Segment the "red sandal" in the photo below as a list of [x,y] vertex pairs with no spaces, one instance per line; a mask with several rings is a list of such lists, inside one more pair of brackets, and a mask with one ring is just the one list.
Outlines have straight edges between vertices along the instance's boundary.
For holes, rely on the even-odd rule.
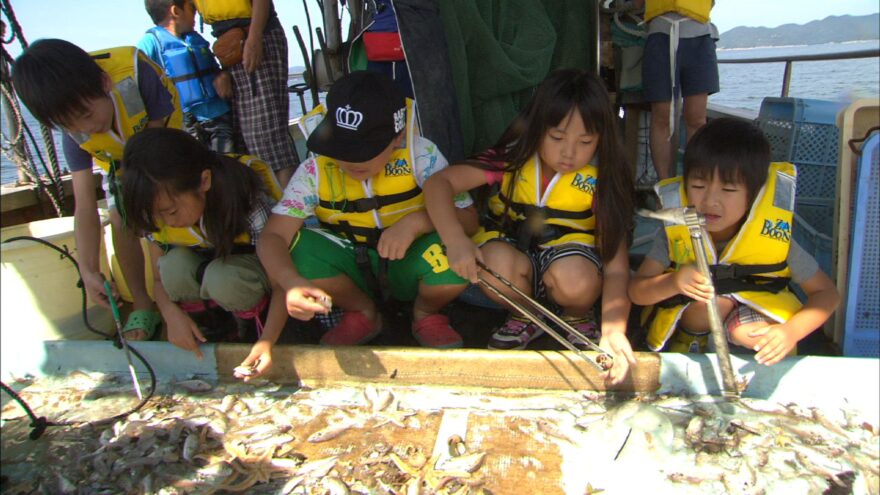
[[438,348],[458,348],[462,347],[463,343],[461,336],[450,326],[448,317],[440,314],[434,314],[423,318],[413,323],[412,329],[413,335],[422,347]]
[[380,325],[371,321],[361,311],[347,311],[343,313],[341,321],[323,335],[320,341],[322,345],[336,346],[349,345],[359,345],[368,342],[377,336],[381,332]]

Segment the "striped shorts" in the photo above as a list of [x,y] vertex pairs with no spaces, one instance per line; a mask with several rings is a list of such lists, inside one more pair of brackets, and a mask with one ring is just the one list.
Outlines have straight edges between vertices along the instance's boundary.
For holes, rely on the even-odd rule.
[[[579,244],[570,243],[547,248],[533,248],[523,253],[529,258],[532,266],[533,280],[532,292],[534,299],[545,300],[546,292],[543,280],[543,276],[554,261],[570,256],[579,256],[587,259],[596,266],[600,275],[604,272],[601,258],[594,248]],[[488,241],[496,241],[505,242],[515,247],[516,241],[505,236]]]

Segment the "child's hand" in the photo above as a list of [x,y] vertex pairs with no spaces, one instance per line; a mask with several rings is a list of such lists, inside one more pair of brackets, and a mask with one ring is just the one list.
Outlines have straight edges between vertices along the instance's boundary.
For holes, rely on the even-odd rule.
[[[104,307],[109,308],[109,303],[108,294],[105,293],[104,278],[100,272],[86,272],[84,271],[81,276],[88,295],[91,300]],[[114,284],[111,281],[111,287],[113,292],[110,296],[117,300],[119,295]]]
[[207,340],[193,320],[182,310],[176,307],[176,310],[164,311],[162,315],[166,323],[169,342],[180,348],[194,353],[197,359],[203,359],[203,355],[199,347],[199,342],[207,342]]
[[258,340],[253,346],[248,356],[241,362],[240,368],[250,368],[251,372],[248,374],[241,373],[237,369],[234,373],[234,377],[242,379],[246,382],[261,375],[271,367],[272,361],[271,351],[272,343],[264,340]]
[[472,283],[477,283],[479,270],[476,263],[477,260],[483,262],[481,251],[469,238],[465,237],[458,241],[454,241],[446,246],[447,258],[450,268],[461,277],[468,280]]
[[398,260],[404,258],[408,249],[417,236],[415,230],[409,227],[405,217],[383,231],[377,245],[377,251],[380,257],[390,260]]
[[714,289],[709,280],[692,265],[685,265],[675,272],[673,279],[678,292],[693,299],[698,302],[709,303],[714,293]]
[[220,98],[227,100],[230,100],[233,96],[232,78],[229,72],[224,70],[219,72],[213,82],[215,90]]
[[605,379],[609,385],[617,385],[623,382],[629,373],[630,367],[636,365],[637,362],[633,353],[630,343],[624,333],[615,333],[608,335],[603,335],[598,346],[607,350],[612,354],[613,362],[612,368],[606,372]]
[[322,290],[313,286],[305,279],[300,279],[298,283],[292,288],[286,291],[286,305],[287,311],[290,316],[298,319],[304,321],[310,320],[317,313],[327,314],[330,309],[321,303],[322,300],[330,300],[330,296]]
[[757,353],[755,358],[758,363],[770,366],[777,363],[787,356],[795,347],[797,343],[797,339],[781,324],[774,324],[750,331],[748,335],[754,338],[760,338],[754,348]]

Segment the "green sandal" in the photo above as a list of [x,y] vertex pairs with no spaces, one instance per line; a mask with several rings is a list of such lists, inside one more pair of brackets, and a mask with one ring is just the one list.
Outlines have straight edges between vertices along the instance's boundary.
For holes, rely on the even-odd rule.
[[147,336],[144,340],[152,340],[156,334],[158,328],[162,321],[161,313],[151,310],[134,310],[129,315],[126,324],[123,329],[123,335],[131,331],[138,330],[144,330]]

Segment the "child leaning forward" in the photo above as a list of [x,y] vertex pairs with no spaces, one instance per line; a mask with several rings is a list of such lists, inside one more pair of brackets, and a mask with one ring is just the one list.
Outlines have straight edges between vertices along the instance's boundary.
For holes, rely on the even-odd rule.
[[[320,338],[323,345],[358,345],[377,337],[382,328],[380,301],[388,297],[413,302],[412,336],[423,346],[438,348],[460,347],[463,340],[439,311],[466,289],[467,282],[450,269],[439,238],[427,214],[421,188],[428,176],[446,166],[446,161],[435,145],[415,132],[412,102],[404,98],[391,80],[378,73],[364,71],[351,73],[334,83],[326,97],[327,115],[309,136],[307,145],[317,155],[301,164],[288,185],[281,200],[275,207],[258,245],[258,254],[273,281],[285,290],[288,314],[303,321],[328,309],[322,302],[328,298],[343,311],[342,320]],[[459,215],[475,231],[476,215],[468,195],[462,195],[457,201]],[[322,228],[302,228],[306,218],[315,214]]]
[[[425,188],[428,210],[448,250],[449,261],[455,271],[473,281],[477,281],[477,259],[512,282],[520,291],[558,306],[564,319],[586,336],[614,354],[614,365],[605,378],[614,385],[623,381],[635,359],[625,331],[630,304],[626,294],[629,271],[626,243],[633,210],[633,175],[623,159],[615,117],[607,91],[598,77],[580,70],[562,70],[551,73],[494,148],[479,161],[452,166],[431,177]],[[482,231],[471,239],[453,215],[453,195],[486,185],[500,184],[500,190],[489,201],[489,214]],[[542,333],[541,327],[512,314],[505,324],[494,332],[488,344],[491,349],[522,349]],[[593,306],[602,294],[600,331],[593,315]],[[586,346],[577,335],[568,336],[573,345]],[[503,305],[499,297],[484,289],[487,296]],[[511,290],[507,296],[517,300]]]

